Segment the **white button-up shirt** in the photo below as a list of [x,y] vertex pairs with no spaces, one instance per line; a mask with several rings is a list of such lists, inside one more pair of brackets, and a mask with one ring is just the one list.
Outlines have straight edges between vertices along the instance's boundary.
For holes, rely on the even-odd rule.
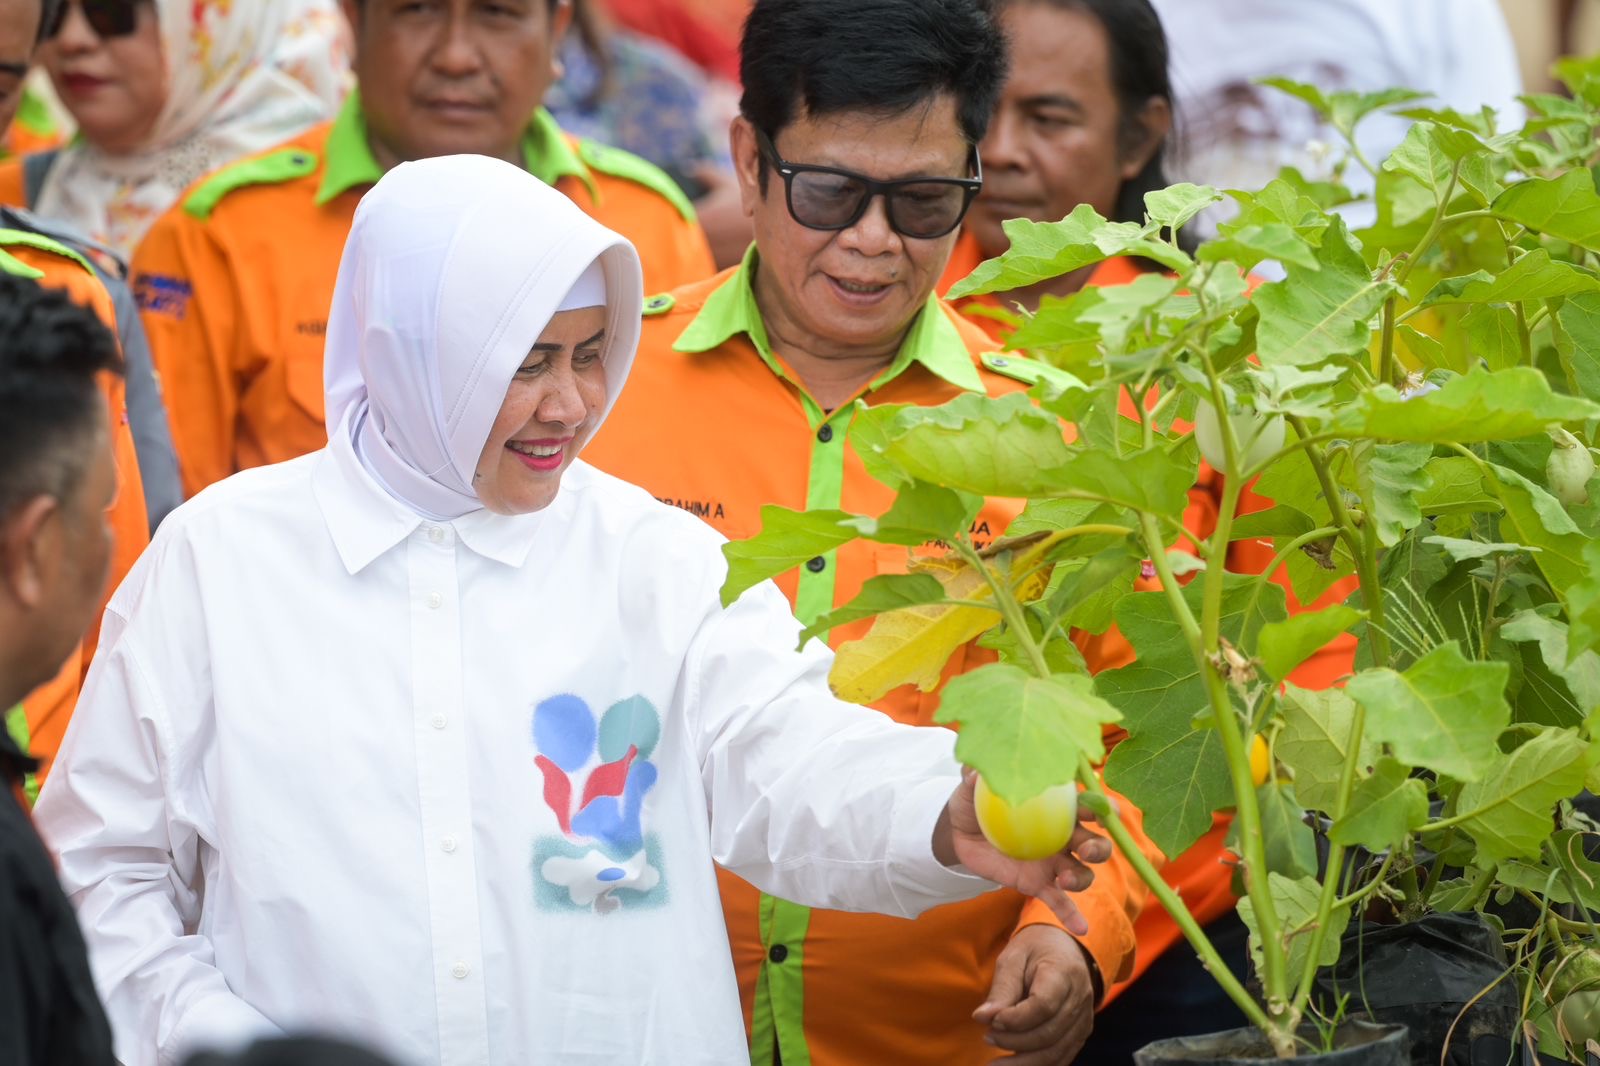
[[427,522],[381,492],[344,442],[311,456],[231,477],[174,513],[109,605],[95,666],[36,814],[80,915],[124,1063],[172,1064],[189,1047],[290,1028],[350,1034],[410,1064],[735,1063],[748,1055],[712,865],[719,861],[767,891],[808,905],[909,915],[989,886],[932,858],[931,831],[957,779],[950,731],[906,728],[828,695],[826,650],[793,651],[798,628],[780,594],[767,584],[721,609],[719,538],[702,523],[578,462],[547,510],[514,519],[478,512],[450,522]]

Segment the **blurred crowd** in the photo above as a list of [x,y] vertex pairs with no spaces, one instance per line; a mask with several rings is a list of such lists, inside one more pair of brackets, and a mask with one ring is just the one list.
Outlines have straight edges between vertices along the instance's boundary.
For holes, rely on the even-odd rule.
[[[132,607],[105,604],[182,502],[239,472],[319,451],[331,432],[324,355],[341,256],[363,195],[399,163],[466,153],[509,161],[543,181],[637,248],[649,301],[630,391],[585,459],[738,538],[756,533],[761,506],[869,508],[879,490],[841,449],[853,400],[937,404],[971,389],[996,394],[1032,383],[992,355],[1014,313],[1089,286],[1125,285],[1156,265],[1116,258],[1022,290],[945,305],[939,294],[1010,244],[1007,220],[1056,221],[1086,203],[1107,218],[1142,221],[1144,194],[1175,181],[1255,188],[1290,166],[1309,180],[1369,181],[1306,103],[1258,84],[1274,74],[1333,90],[1413,89],[1466,114],[1487,106],[1503,129],[1522,123],[1520,96],[1558,49],[1580,48],[1593,15],[1581,4],[1452,0],[500,0],[0,0],[0,404],[8,430],[0,459],[0,701],[13,706],[0,762],[16,786],[0,834],[0,1059],[7,1063],[179,1063],[199,1066],[377,1062],[376,1052],[300,1039],[262,1040],[254,1008],[198,1023],[185,980],[238,983],[205,940],[241,901],[207,864],[228,851],[211,798],[195,801],[212,828],[115,839],[129,797],[189,787],[164,779],[170,751],[203,741],[110,727],[112,696],[79,702],[92,659],[114,645]],[[721,888],[747,1039],[758,1063],[977,1062],[1005,1050],[1026,1063],[1120,1063],[1153,1037],[1226,1028],[1238,1013],[1213,990],[1171,923],[1114,862],[1083,895],[1092,933],[1078,937],[1014,892],[938,908],[914,922],[801,907],[723,874]],[[1226,825],[1163,869],[1242,970],[1246,952],[1222,855]],[[848,600],[885,563],[844,552],[781,586],[804,622]],[[1386,114],[1362,126],[1358,150],[1378,161],[1405,137],[1406,119]],[[931,727],[936,696],[900,691],[878,707],[899,722]],[[136,936],[116,916],[138,893],[161,896],[164,918]],[[83,386],[108,397],[114,417],[102,426],[80,404]],[[109,738],[152,745],[122,776]],[[337,1029],[337,1002],[281,1028]],[[1091,666],[1115,665],[1126,647],[1085,648]],[[1312,669],[1325,685],[1344,670],[1335,649]],[[80,460],[104,437],[115,474]],[[376,1019],[353,1016],[348,1036],[374,1042]],[[978,517],[997,533],[1014,514],[994,504]],[[1207,214],[1184,236],[1202,241],[1223,216]],[[876,27],[886,12],[907,20],[900,38]],[[1196,486],[1195,523],[1219,495]],[[987,32],[1007,50],[1004,65],[984,50]]]

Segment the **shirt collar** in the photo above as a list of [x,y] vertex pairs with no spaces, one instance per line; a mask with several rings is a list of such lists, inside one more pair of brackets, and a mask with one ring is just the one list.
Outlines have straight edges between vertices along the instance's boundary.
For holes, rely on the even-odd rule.
[[[740,333],[746,334],[768,367],[781,376],[785,376],[772,351],[753,291],[753,277],[759,261],[753,244],[738,268],[706,298],[701,309],[673,345],[674,350],[691,355],[715,349]],[[935,296],[931,295],[914,320],[893,363],[869,387],[875,389],[890,382],[914,362],[960,389],[981,392],[985,389],[973,362],[966,342]]]
[[542,513],[504,517],[482,509],[450,521],[430,522],[391,496],[364,469],[347,436],[338,433],[325,450],[312,477],[314,494],[346,571],[353,576],[424,525],[452,529],[466,547],[486,558],[517,569],[525,563],[537,533]]
[[[333,123],[324,147],[323,177],[315,200],[320,207],[344,192],[359,186],[375,184],[384,174],[370,147],[359,91],[357,87],[349,93]],[[531,174],[553,187],[562,177],[575,177],[583,183],[592,199],[598,199],[598,190],[593,176],[554,119],[545,109],[541,108],[534,113],[524,134],[522,145],[524,166]]]

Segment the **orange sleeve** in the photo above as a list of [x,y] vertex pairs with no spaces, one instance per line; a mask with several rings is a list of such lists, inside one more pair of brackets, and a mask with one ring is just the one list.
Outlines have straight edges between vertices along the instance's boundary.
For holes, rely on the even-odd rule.
[[135,252],[132,271],[133,287],[165,399],[185,493],[189,496],[235,472],[239,390],[234,367],[240,317],[230,262],[205,223],[185,215],[180,204],[158,220]]

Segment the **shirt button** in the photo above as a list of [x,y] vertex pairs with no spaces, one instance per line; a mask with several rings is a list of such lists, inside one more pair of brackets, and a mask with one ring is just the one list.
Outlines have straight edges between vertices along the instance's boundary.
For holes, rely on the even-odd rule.
[[813,573],[821,573],[826,567],[826,560],[821,556],[816,556],[807,561],[806,566],[807,570]]
[[788,954],[788,950],[786,946],[782,944],[772,945],[769,951],[769,958],[772,963],[781,963],[785,961]]
[[450,853],[454,852],[457,847],[457,839],[452,835],[446,835],[441,841],[440,845],[443,851]]
[[428,608],[433,609],[437,609],[441,607],[443,603],[443,599],[442,595],[436,592],[428,593],[425,601]]
[[430,723],[434,729],[444,729],[447,723],[447,719],[445,715],[441,713],[435,713],[430,719]]
[[451,974],[458,979],[463,979],[467,977],[471,970],[465,962],[456,962],[451,969]]
[[824,424],[817,432],[817,438],[820,442],[825,444],[831,442],[834,436],[834,432],[831,424]]
[[444,532],[442,528],[435,526],[430,526],[427,531],[428,539],[432,542],[437,544],[443,541],[444,537]]

